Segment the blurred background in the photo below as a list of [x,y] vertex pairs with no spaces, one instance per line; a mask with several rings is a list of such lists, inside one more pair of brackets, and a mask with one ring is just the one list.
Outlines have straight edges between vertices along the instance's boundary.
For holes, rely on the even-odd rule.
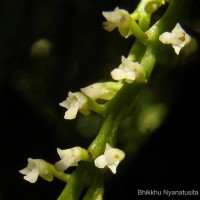
[[[111,34],[102,29],[103,16],[102,11],[111,11],[117,6],[132,12],[139,1],[123,0],[114,1],[98,0],[28,0],[8,1],[0,0],[0,117],[0,200],[10,200],[17,199],[24,200],[43,199],[54,200],[59,196],[65,184],[56,179],[50,183],[40,179],[34,184],[27,183],[18,171],[27,165],[27,158],[41,158],[53,163],[59,160],[56,148],[70,148],[77,145],[87,148],[92,141],[100,126],[102,119],[95,115],[91,117],[84,117],[80,115],[74,121],[67,121],[63,118],[65,109],[58,105],[67,97],[68,91],[76,92],[82,87],[100,81],[111,80],[110,71],[120,63],[122,54],[126,57],[134,40],[134,36],[127,39],[122,38],[115,29]],[[124,122],[121,131],[125,134],[119,136],[119,143],[128,153],[127,160],[119,168],[119,173],[109,177],[105,189],[105,199],[114,200],[141,198],[137,194],[137,189],[199,190],[200,170],[199,160],[200,118],[199,92],[200,78],[199,74],[200,50],[198,49],[189,55],[184,50],[178,58],[174,57],[174,50],[170,47],[166,51],[165,58],[159,59],[152,76],[149,92],[144,93],[144,108],[148,108],[152,105],[162,105],[161,122],[152,126],[151,119],[145,130],[134,130],[147,133],[153,131],[152,135],[148,138],[139,151],[135,155],[134,145],[140,144],[133,133],[134,131],[133,122],[130,118]],[[183,22],[184,29],[196,38],[197,45],[199,45],[200,37],[200,18],[197,3],[199,2],[194,1],[187,20]]]

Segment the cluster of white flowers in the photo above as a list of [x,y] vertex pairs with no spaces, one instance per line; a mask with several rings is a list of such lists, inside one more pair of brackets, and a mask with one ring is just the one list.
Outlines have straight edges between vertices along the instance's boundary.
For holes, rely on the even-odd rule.
[[[27,167],[19,171],[22,174],[24,174],[24,179],[31,183],[35,183],[40,175],[43,178],[48,181],[52,181],[53,179],[53,175],[51,171],[51,168],[48,167],[48,163],[45,161],[41,159],[36,159],[28,158],[28,163]],[[55,168],[58,172],[62,172],[69,168],[70,167],[74,166],[78,166],[78,162],[82,160],[86,160],[89,158],[88,153],[86,150],[80,147],[73,147],[73,148],[62,150],[58,148],[57,151],[61,159],[61,160],[55,163]],[[125,153],[121,150],[116,148],[112,148],[107,142],[105,151],[103,155],[101,155],[94,160],[95,166],[99,168],[103,168],[107,166],[114,174],[116,173],[116,169],[120,162],[124,159],[125,155]]]
[[[65,101],[61,102],[59,105],[66,108],[67,110],[65,113],[64,118],[70,120],[75,118],[78,111],[85,115],[89,114],[91,110],[89,100],[95,101],[98,99],[111,100],[122,86],[124,81],[128,83],[132,83],[132,82],[140,79],[140,77],[145,77],[145,71],[143,66],[139,62],[135,62],[130,56],[126,59],[123,55],[121,58],[121,63],[118,68],[111,71],[111,75],[114,80],[119,82],[99,83],[95,83],[84,88],[81,88],[81,92],[69,92],[67,97]],[[129,33],[128,32],[131,21],[131,16],[126,10],[120,9],[117,6],[114,11],[106,12],[101,13],[108,20],[105,22],[103,22],[103,26],[106,30],[111,31],[118,27],[118,29],[122,31],[126,30],[126,37]],[[190,37],[181,27],[178,22],[172,32],[165,32],[158,37],[160,41],[165,44],[171,44],[174,49],[176,54],[179,54],[180,50],[186,45],[190,42]],[[164,4],[164,0],[159,3]],[[95,111],[94,107],[92,111]]]
[[[89,99],[96,101],[97,99],[110,100],[112,99],[121,87],[122,87],[123,83],[119,82],[106,82],[104,83],[95,83],[84,88],[80,88],[81,92],[74,92],[76,93],[69,92],[67,97],[65,101],[61,102],[59,105],[66,108],[67,110],[65,113],[64,118],[67,119],[74,119],[76,116],[79,110],[82,114],[87,115],[90,113],[90,106]],[[111,71],[111,75],[114,80],[117,81],[123,81],[123,80],[128,83],[131,83],[141,76],[144,72],[143,66],[137,62],[134,62],[130,59],[123,56],[121,58],[121,63],[119,67]]]
[[[111,71],[111,76],[116,82],[95,83],[84,88],[81,88],[81,92],[69,92],[67,97],[65,101],[61,102],[59,105],[66,108],[68,110],[65,113],[64,118],[70,120],[75,118],[78,111],[85,115],[89,114],[91,110],[90,102],[95,101],[99,99],[107,100],[111,100],[119,90],[122,86],[124,82],[131,83],[140,79],[141,75],[145,74],[143,66],[140,63],[134,62],[133,55],[126,58],[123,55],[121,58],[121,63],[118,68]],[[131,22],[131,16],[126,10],[120,9],[117,6],[114,11],[108,12],[102,12],[103,16],[108,20],[102,24],[107,31],[111,31],[117,28],[124,37],[128,37],[130,34],[129,30]],[[59,172],[63,172],[72,166],[78,166],[79,161],[86,161],[90,160],[87,150],[80,147],[73,147],[73,148],[62,150],[57,147],[57,151],[59,155],[61,160],[55,163],[55,169]],[[28,163],[27,167],[19,171],[20,173],[24,174],[24,179],[34,184],[40,175],[43,178],[48,181],[53,181],[53,175],[51,171],[51,167],[49,167],[47,162],[41,159],[36,159],[28,158]],[[125,157],[125,153],[121,150],[117,148],[112,148],[107,142],[105,152],[94,160],[95,166],[99,168],[104,168],[107,166],[115,175],[116,169],[119,164]],[[160,41],[165,44],[171,44],[174,49],[176,54],[179,54],[180,50],[186,45],[190,42],[190,37],[182,28],[178,22],[170,34],[170,32],[165,32],[158,37]],[[164,4],[163,0],[159,3]],[[150,5],[154,7],[154,4]],[[93,108],[94,112],[96,110]],[[150,9],[154,9],[153,7]]]
[[[122,35],[126,37],[127,37],[131,34],[129,30],[129,29],[131,22],[131,16],[126,10],[120,9],[117,6],[114,11],[106,12],[102,12],[103,16],[107,19],[107,21],[103,23],[103,28],[109,32],[113,30],[117,27]],[[181,49],[182,48],[190,42],[191,38],[182,28],[178,22],[175,27],[172,31],[173,32],[165,32],[159,36],[159,39],[162,43],[167,44],[171,44],[174,49],[176,54],[178,55]],[[117,70],[117,71],[112,72],[117,74],[117,77],[121,76],[125,76],[124,73],[127,74],[126,70],[121,71]],[[157,2],[150,2],[152,7],[157,6]],[[165,1],[169,3],[169,0],[167,1],[161,0],[159,5],[164,5]],[[132,79],[133,75],[130,74],[126,76],[131,76]]]

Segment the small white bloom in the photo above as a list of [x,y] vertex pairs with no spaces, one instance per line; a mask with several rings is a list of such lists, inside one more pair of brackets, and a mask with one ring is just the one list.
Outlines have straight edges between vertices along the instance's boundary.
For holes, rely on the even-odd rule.
[[121,59],[122,63],[121,68],[115,68],[112,72],[111,70],[111,75],[114,80],[121,80],[125,79],[126,81],[126,82],[130,83],[134,81],[143,71],[142,65],[137,62],[134,62],[125,58],[123,55]]
[[121,150],[117,148],[112,148],[107,142],[106,147],[104,154],[96,158],[94,162],[95,162],[95,166],[99,168],[104,168],[106,165],[115,175],[116,173],[116,169],[119,163],[124,159],[125,155],[125,153]]
[[80,147],[74,147],[69,149],[63,150],[62,150],[58,148],[57,147],[57,151],[61,159],[61,160],[55,163],[55,168],[59,171],[65,171],[68,167],[73,166],[78,166],[78,163],[81,159],[82,161],[83,155],[83,149]]
[[172,44],[172,46],[174,49],[176,54],[178,55],[181,49],[182,48],[190,42],[191,38],[182,28],[178,22],[175,27],[170,34],[170,32],[165,32],[159,36],[159,39],[162,43],[167,44]]
[[105,12],[105,11],[102,12],[103,16],[108,20],[105,22],[103,22],[103,28],[109,32],[115,29],[116,27],[124,29],[129,29],[129,26],[131,22],[131,18],[129,13],[125,10],[123,9],[119,9],[117,6],[114,11]]
[[74,92],[76,93],[69,92],[68,95],[67,99],[59,104],[59,105],[68,109],[65,113],[64,119],[74,119],[76,117],[78,110],[83,114],[87,115],[90,112],[88,106],[88,100],[86,96],[80,92]]
[[25,175],[24,178],[26,180],[30,182],[31,183],[35,183],[37,180],[39,175],[43,178],[48,181],[52,181],[53,180],[53,176],[51,172],[48,170],[47,165],[45,161],[41,159],[36,159],[28,158],[28,163],[27,167],[19,171],[20,173]]
[[82,92],[89,97],[94,100],[99,99],[109,100],[113,98],[113,97],[120,88],[122,85],[117,83],[107,82],[105,83],[95,83],[84,88],[81,88],[81,92]]

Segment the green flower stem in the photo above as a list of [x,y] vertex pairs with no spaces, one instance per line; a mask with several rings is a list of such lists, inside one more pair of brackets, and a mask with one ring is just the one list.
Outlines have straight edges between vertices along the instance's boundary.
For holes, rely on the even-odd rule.
[[108,115],[106,115],[104,122],[99,132],[99,133],[96,138],[89,147],[88,150],[89,154],[92,159],[94,159],[98,156],[103,153],[105,149],[106,143],[110,141],[111,143],[112,144],[114,140],[114,136],[116,135],[117,129],[119,126],[120,119],[116,118],[111,114]]
[[86,161],[91,161],[89,154],[88,156],[88,151],[86,149],[82,148],[80,148],[81,150],[81,160]]
[[99,133],[96,138],[89,147],[88,150],[89,153],[93,159],[102,154],[105,149],[106,142],[107,143],[111,144],[115,144],[116,134],[119,126],[126,113],[132,105],[136,96],[137,96],[140,90],[141,90],[145,83],[143,82],[135,82],[131,84],[124,84],[124,85],[109,103],[108,105],[108,109],[106,113],[105,119],[101,129],[100,129]]
[[133,61],[137,61],[140,62],[143,56],[146,49],[146,46],[145,46],[137,40],[136,40],[131,48],[130,53],[129,51],[129,56],[133,56]]
[[[163,22],[167,21],[166,18],[167,15],[170,20],[173,19],[174,13],[181,15],[183,11],[176,8],[178,4],[173,1],[169,7],[165,16],[164,14],[164,20],[161,19],[158,24],[155,25],[151,28],[153,29],[152,33],[151,38],[155,38],[156,36],[157,42],[149,44],[141,60],[141,63],[144,67],[146,76],[144,82],[134,82],[130,84],[125,84],[108,104],[108,109],[106,113],[105,120],[99,133],[95,139],[89,147],[88,150],[92,156],[92,158],[96,158],[98,156],[103,153],[106,143],[115,143],[116,135],[119,125],[121,121],[135,100],[140,91],[142,90],[146,83],[149,79],[152,71],[154,67],[156,60],[157,53],[158,55],[160,42],[158,41],[158,37],[161,31],[165,30],[166,23]],[[143,47],[137,43],[137,46],[140,48],[141,52],[139,50],[138,56],[142,56],[139,54],[144,51]],[[136,46],[133,46],[131,51],[136,50]],[[184,3],[180,0],[178,0],[180,5]],[[186,8],[188,4],[184,2]]]
[[132,31],[132,33],[142,44],[146,45],[148,41],[148,35],[147,37],[146,33],[144,33],[140,27],[135,21],[135,20],[132,19],[131,21],[130,28],[129,26],[131,33]]
[[147,48],[141,61],[141,65],[144,67],[145,73],[145,77],[146,75],[145,80],[147,82],[149,80],[150,76],[155,64],[156,60],[156,53],[157,48],[154,48],[154,46],[149,45]]
[[151,0],[140,0],[140,1],[137,7],[131,15],[131,16],[134,20],[138,20],[142,17],[140,16],[146,15],[145,9],[145,5]]
[[[100,104],[98,103],[94,100],[88,97],[88,101],[90,110],[91,110],[95,112],[104,116],[105,112],[106,112],[106,108],[107,108],[105,104]],[[104,86],[109,89],[113,91],[114,92],[118,92],[122,86],[123,84],[116,82],[110,82],[112,81],[103,83]]]
[[90,185],[88,190],[83,199],[84,200],[101,200],[103,199],[104,191],[104,177],[101,173],[100,175],[99,169],[98,172],[96,169],[96,171],[91,184]]
[[[159,34],[169,26],[165,21],[173,20],[173,23],[169,24],[175,24],[177,20],[177,17],[174,18],[174,13],[180,17],[184,11],[182,9],[187,7],[189,0],[185,0],[184,3],[180,0],[172,0],[169,7],[166,12],[162,19],[152,27],[150,32],[151,40],[156,38],[156,42],[152,42],[148,46],[142,58],[141,63],[144,67],[146,76],[144,82],[134,82],[131,84],[125,84],[108,104],[108,109],[106,113],[105,120],[96,138],[89,147],[88,150],[94,159],[101,154],[105,148],[106,143],[109,142],[114,143],[114,139],[116,138],[116,134],[119,125],[124,116],[129,109],[133,103],[135,99],[144,86],[149,79],[154,66],[156,61],[156,56],[159,51],[159,45],[161,44],[158,40]],[[142,52],[143,47],[138,44],[137,44],[140,48]],[[180,9],[176,7],[181,3]],[[133,46],[131,51],[133,51],[134,46]]]
[[110,82],[105,82],[104,84],[107,88],[112,90],[118,92],[120,88],[121,88],[123,84],[122,84],[118,82],[114,82],[108,81]]
[[140,18],[138,23],[140,27],[143,31],[147,31],[148,30],[150,25],[151,15],[149,14],[145,14],[147,15],[144,15]]
[[[91,194],[95,198],[98,193],[98,196],[103,195],[103,184],[104,180],[102,176],[94,165],[93,163],[89,162],[81,162],[78,167],[71,175],[70,179],[57,200],[79,200],[80,196],[81,195],[84,188],[85,187],[89,187],[88,193],[86,193],[86,197],[89,198]],[[95,187],[98,190],[94,191]],[[91,200],[94,198],[90,198]]]
[[163,0],[149,0],[149,3],[148,1],[144,8],[145,12],[151,14],[158,10],[159,7],[163,5]]
[[[140,27],[142,30],[143,31],[147,31],[149,28],[151,18],[151,14],[147,12],[145,8],[147,4],[151,1],[153,0],[141,0],[137,7],[131,15],[131,16],[134,20],[138,20],[138,23]],[[159,1],[160,3],[160,0],[156,0]]]
[[59,172],[55,169],[54,165],[51,164],[46,162],[47,161],[45,161],[47,165],[46,165],[48,169],[53,175],[55,177],[60,180],[65,181],[63,182],[68,182],[70,179],[71,175],[67,174],[66,174],[63,172]]
[[86,163],[81,163],[77,169],[71,174],[71,177],[61,194],[58,198],[57,200],[78,200],[80,196],[85,185],[86,174],[85,172],[87,168],[88,167],[84,164]]

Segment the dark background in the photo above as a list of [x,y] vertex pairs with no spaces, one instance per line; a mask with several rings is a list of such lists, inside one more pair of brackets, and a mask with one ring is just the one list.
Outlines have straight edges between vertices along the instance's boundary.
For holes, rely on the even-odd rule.
[[[88,0],[28,0],[11,0],[7,1],[1,0],[0,5],[0,113],[1,118],[0,125],[0,200],[25,199],[43,199],[54,200],[58,197],[64,186],[62,182],[55,180],[50,183],[40,179],[34,184],[27,183],[18,171],[26,166],[28,157],[41,158],[53,163],[59,159],[55,148],[70,148],[77,144],[86,148],[94,137],[79,134],[76,125],[77,120],[69,121],[63,120],[64,110],[58,104],[65,99],[69,90],[74,92],[87,85],[102,80],[110,80],[110,70],[119,64],[121,55],[127,55],[135,38],[129,38],[125,40],[115,31],[109,33],[102,29],[101,25],[104,20],[101,13],[104,10],[113,10],[116,6],[132,11],[139,1],[128,0],[124,1]],[[177,67],[168,76],[168,81],[173,83],[174,106],[163,124],[150,138],[130,164],[122,166],[121,172],[110,178],[106,185],[105,199],[132,199],[137,198],[137,189],[196,190],[200,190],[199,154],[200,124],[199,90],[200,80],[199,73],[200,51],[196,50],[186,61],[183,56]],[[200,32],[200,20],[196,2],[195,0],[184,26],[188,29],[189,33],[195,37],[199,44]],[[44,53],[35,53],[31,50],[34,43],[42,39],[47,40],[51,49]]]

